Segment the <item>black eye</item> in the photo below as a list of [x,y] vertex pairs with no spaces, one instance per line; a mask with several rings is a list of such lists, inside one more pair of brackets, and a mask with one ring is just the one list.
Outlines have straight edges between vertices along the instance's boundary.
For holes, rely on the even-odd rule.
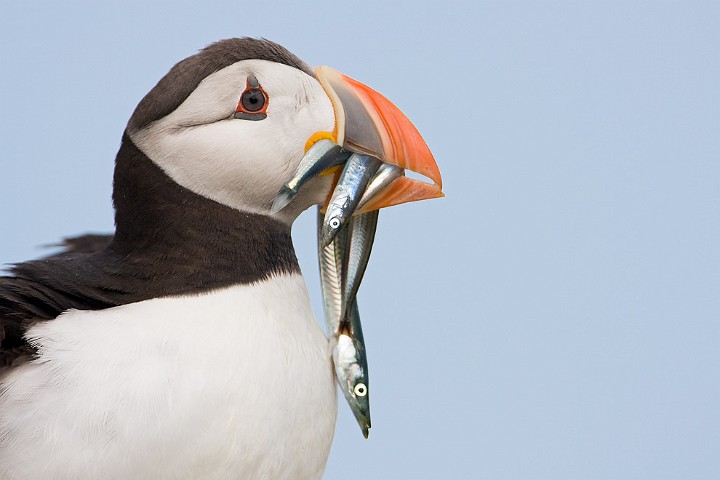
[[251,74],[247,77],[246,89],[242,93],[233,118],[253,121],[265,119],[267,116],[266,111],[269,103],[269,99],[267,94],[259,83],[255,75]]
[[242,94],[241,98],[241,102],[245,110],[249,112],[257,112],[263,109],[266,102],[265,95],[261,90],[257,89],[258,90],[253,89],[251,90],[247,90]]

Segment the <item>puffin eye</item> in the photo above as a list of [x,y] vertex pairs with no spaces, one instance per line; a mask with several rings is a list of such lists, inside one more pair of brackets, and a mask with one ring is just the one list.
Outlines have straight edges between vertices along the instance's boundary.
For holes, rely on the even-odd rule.
[[241,98],[241,102],[244,109],[250,112],[256,112],[263,108],[266,102],[265,97],[262,91],[258,90],[247,90],[242,94]]
[[367,388],[365,384],[363,383],[358,383],[354,388],[354,392],[356,396],[363,397],[367,395]]
[[241,96],[237,106],[234,118],[248,120],[261,120],[267,117],[266,111],[269,103],[269,99],[267,94],[262,88],[254,74],[248,75],[246,88]]

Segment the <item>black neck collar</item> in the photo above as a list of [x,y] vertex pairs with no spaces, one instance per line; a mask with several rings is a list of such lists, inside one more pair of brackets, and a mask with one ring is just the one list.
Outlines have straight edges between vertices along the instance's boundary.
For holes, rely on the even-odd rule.
[[113,197],[116,209],[116,236],[106,249],[92,253],[67,253],[14,265],[10,277],[0,277],[0,330],[0,342],[5,332],[5,345],[24,344],[22,334],[32,320],[51,319],[68,309],[96,310],[159,297],[206,292],[214,289],[263,281],[275,274],[300,272],[292,245],[290,227],[267,216],[241,212],[194,193],[176,183],[133,144],[125,134],[116,161]]
[[254,282],[268,277],[274,273],[299,272],[299,266],[292,246],[290,226],[264,215],[242,212],[195,193],[175,182],[134,145],[129,136],[125,133],[116,161],[113,199],[116,211],[115,219],[116,231],[110,250],[127,257],[129,261],[142,261],[149,268],[155,266],[153,275],[176,284],[181,290]]

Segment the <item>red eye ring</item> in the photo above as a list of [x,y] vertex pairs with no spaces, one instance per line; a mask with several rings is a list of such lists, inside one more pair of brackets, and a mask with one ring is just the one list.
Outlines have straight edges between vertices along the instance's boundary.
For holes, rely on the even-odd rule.
[[260,85],[255,76],[250,74],[247,79],[246,88],[242,94],[238,103],[234,117],[249,120],[261,120],[267,117],[266,111],[269,104],[269,98],[267,94]]

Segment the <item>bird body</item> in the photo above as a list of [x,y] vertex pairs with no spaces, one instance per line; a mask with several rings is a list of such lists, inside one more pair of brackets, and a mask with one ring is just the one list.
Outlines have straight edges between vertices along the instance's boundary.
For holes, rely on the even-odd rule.
[[75,479],[218,479],[235,478],[320,479],[328,456],[336,419],[337,399],[327,339],[313,316],[304,280],[299,274],[276,275],[256,284],[232,286],[207,293],[157,298],[98,311],[69,310],[52,321],[35,324],[26,334],[38,351],[38,359],[13,369],[3,380],[3,393],[0,402],[0,430],[13,439],[0,449],[0,479],[70,478]]

